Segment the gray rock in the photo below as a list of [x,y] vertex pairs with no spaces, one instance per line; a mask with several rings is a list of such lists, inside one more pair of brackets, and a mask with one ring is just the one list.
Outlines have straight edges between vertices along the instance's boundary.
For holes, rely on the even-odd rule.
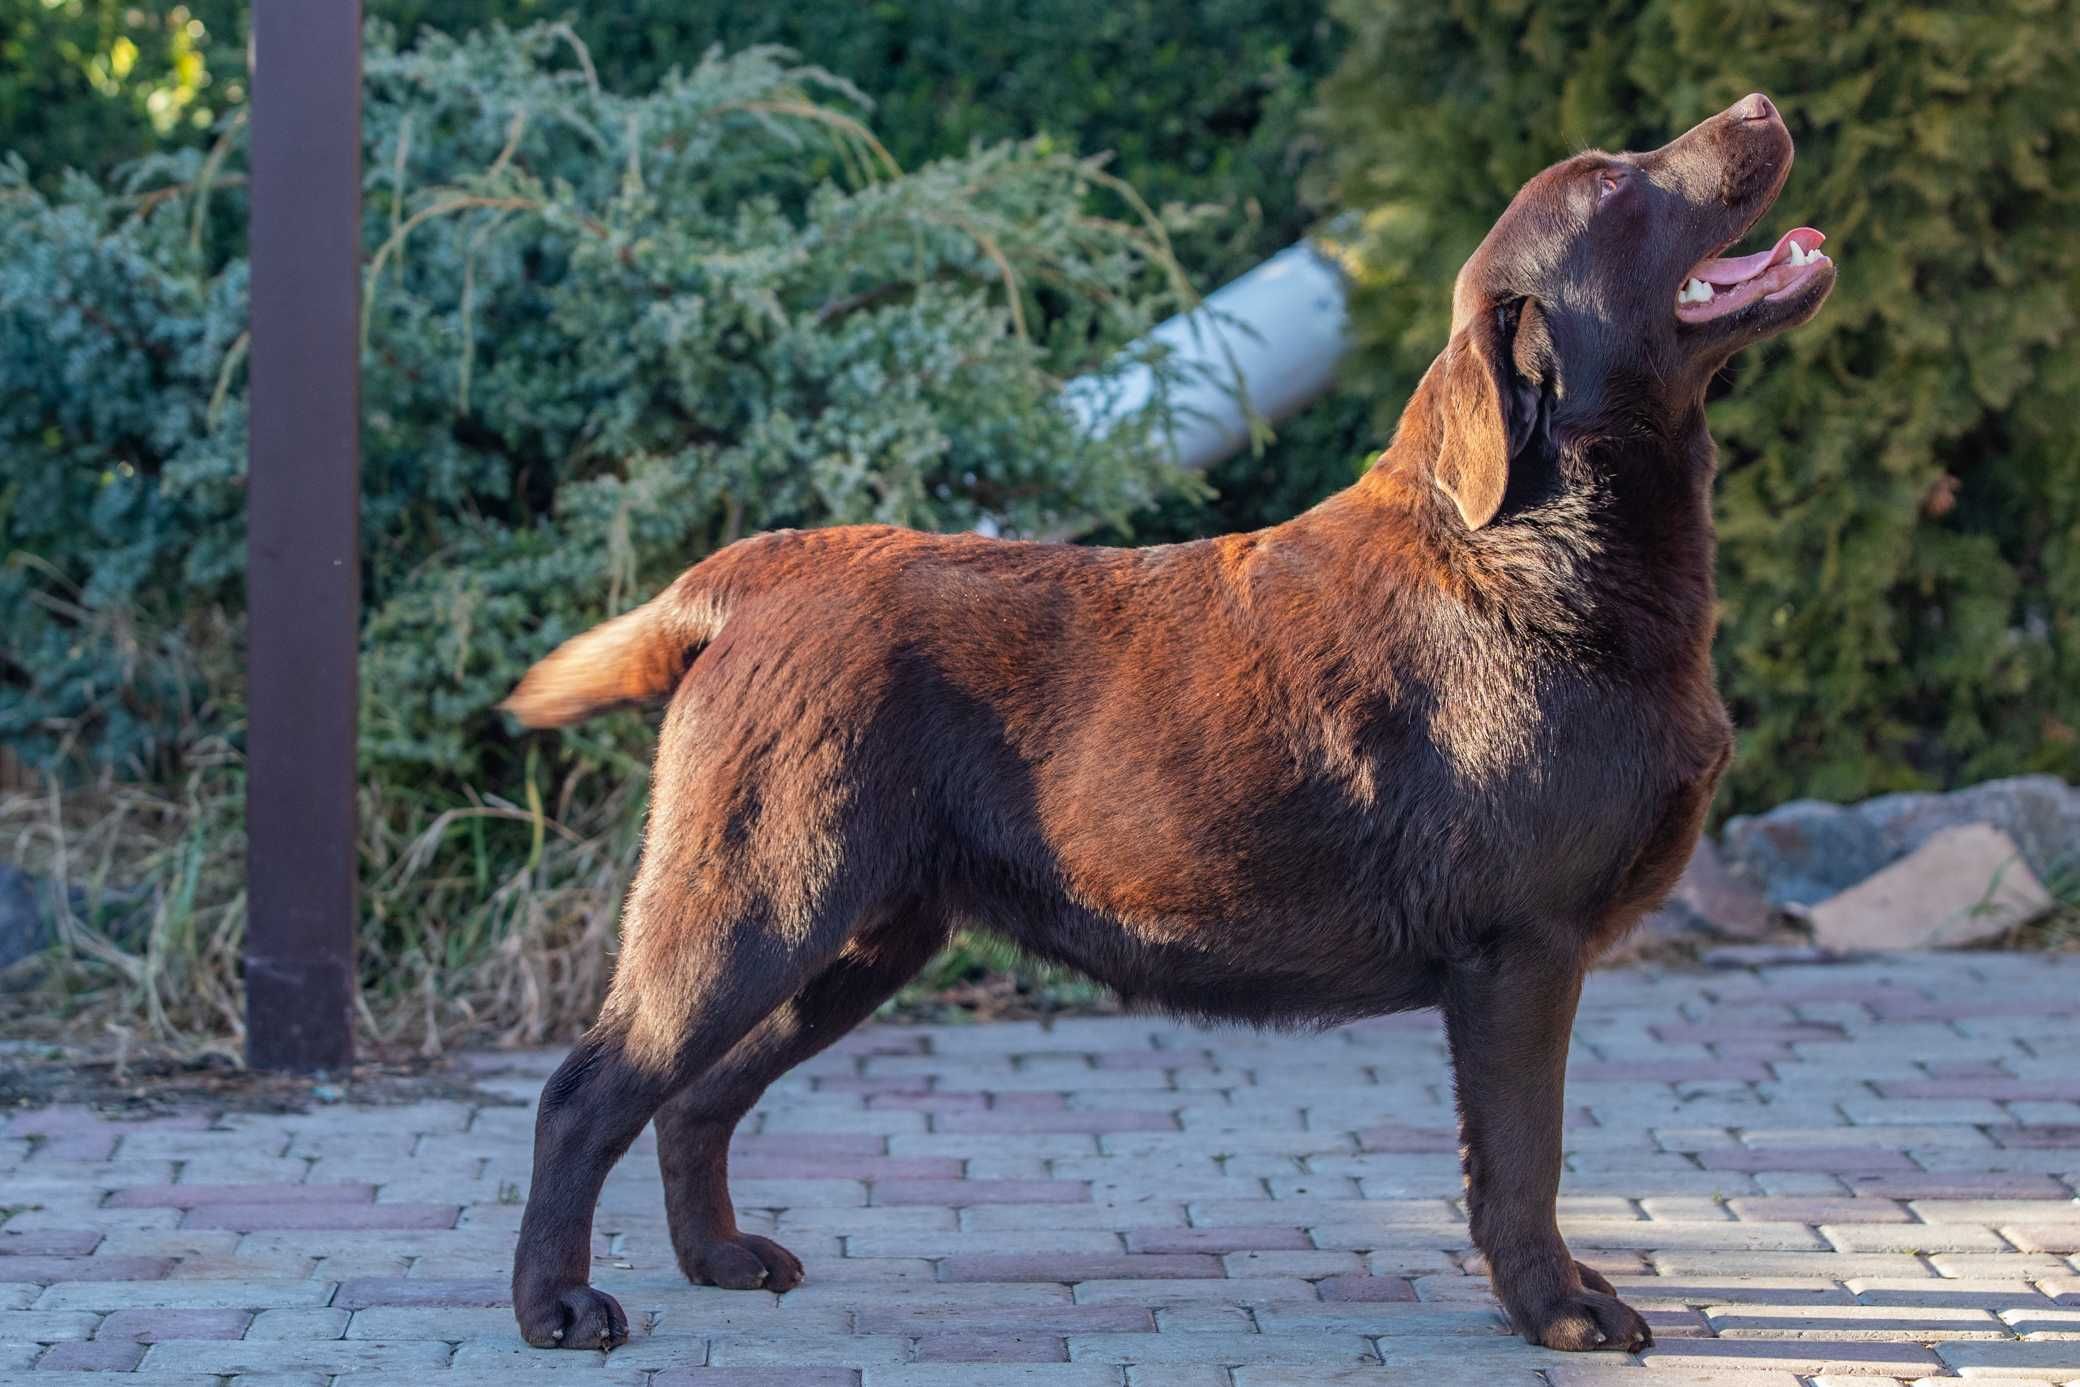
[[1731,819],[1721,836],[1724,855],[1735,871],[1757,885],[1773,907],[1814,905],[1845,890],[1918,849],[1943,830],[1973,823],[1988,823],[2013,839],[2031,870],[2046,879],[2080,864],[2080,790],[2046,774],[1991,781],[1951,793],[1895,793],[1847,806],[1809,800],[1794,801],[1764,814]]
[[0,863],[0,970],[49,946],[56,940],[56,928],[44,898],[48,888],[44,881],[10,865]]
[[1695,931],[1721,941],[1756,941],[1769,935],[1775,927],[1772,909],[1762,893],[1747,879],[1732,872],[1714,842],[1708,837],[1701,839],[1664,909],[1688,916]]
[[1693,951],[1729,941],[1750,942],[1768,937],[1778,928],[1769,904],[1752,884],[1729,870],[1713,841],[1708,837],[1701,839],[1668,901],[1649,915],[1612,952],[1607,963]]
[[2080,865],[2080,790],[2051,775],[2027,775],[1992,781],[1946,794],[1906,793],[1881,796],[1855,806],[1855,812],[1878,832],[1893,860],[1917,850],[1941,830],[1973,823],[1991,824],[2011,838],[2034,873],[2045,878]]
[[[52,883],[10,864],[0,863],[0,972],[57,944],[58,938],[56,902]],[[84,890],[73,888],[68,896],[74,917],[91,922],[117,944],[133,948],[143,939],[151,920],[144,893],[111,889],[101,898],[102,908],[97,911]]]
[[1849,808],[1816,800],[1797,800],[1760,815],[1730,820],[1721,836],[1726,858],[1758,887],[1772,906],[1813,904],[1830,897],[1881,869],[1893,856],[1882,833]]

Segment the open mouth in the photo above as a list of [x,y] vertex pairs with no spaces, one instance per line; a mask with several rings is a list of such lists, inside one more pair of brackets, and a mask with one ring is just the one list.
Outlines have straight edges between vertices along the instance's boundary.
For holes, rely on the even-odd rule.
[[1675,300],[1675,314],[1681,323],[1701,323],[1727,317],[1755,303],[1786,299],[1833,263],[1818,249],[1827,237],[1813,228],[1799,227],[1785,233],[1769,251],[1728,258],[1708,258],[1692,268]]

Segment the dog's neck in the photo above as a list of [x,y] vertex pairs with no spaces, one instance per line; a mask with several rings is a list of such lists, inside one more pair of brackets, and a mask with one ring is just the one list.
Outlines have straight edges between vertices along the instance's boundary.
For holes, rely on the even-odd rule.
[[1643,431],[1587,437],[1560,435],[1550,455],[1524,459],[1513,471],[1501,508],[1487,524],[1470,530],[1436,479],[1444,437],[1431,404],[1420,395],[1411,403],[1390,446],[1356,484],[1320,509],[1345,516],[1375,538],[1390,571],[1430,573],[1447,598],[1502,612],[1550,611],[1554,629],[1635,629],[1637,616],[1648,615],[1663,637],[1700,652],[1709,644],[1714,618],[1714,535],[1710,504],[1715,453],[1699,400],[1667,435]]

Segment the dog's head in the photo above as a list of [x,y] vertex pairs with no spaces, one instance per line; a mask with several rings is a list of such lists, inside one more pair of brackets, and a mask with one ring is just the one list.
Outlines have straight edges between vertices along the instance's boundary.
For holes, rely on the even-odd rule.
[[1803,226],[1783,233],[1767,251],[1717,258],[1761,219],[1785,184],[1793,159],[1793,141],[1772,102],[1757,92],[1647,154],[1587,152],[1546,169],[1524,186],[1462,269],[1455,284],[1453,339],[1430,373],[1443,437],[1436,478],[1471,529],[1492,520],[1511,482],[1513,465],[1535,450],[1662,436],[1696,414],[1707,383],[1737,350],[1811,318],[1834,285],[1834,264],[1818,250],[1825,236]]

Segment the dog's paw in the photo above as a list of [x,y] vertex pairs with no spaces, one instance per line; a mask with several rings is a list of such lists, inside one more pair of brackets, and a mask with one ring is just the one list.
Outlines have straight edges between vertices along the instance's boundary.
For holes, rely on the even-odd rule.
[[767,1238],[741,1233],[726,1239],[714,1239],[703,1244],[689,1257],[682,1257],[682,1269],[692,1282],[732,1290],[764,1290],[782,1294],[800,1285],[804,1278],[804,1266],[788,1249]]
[[1608,1280],[1582,1267],[1583,1289],[1562,1295],[1535,1312],[1511,1314],[1527,1341],[1555,1350],[1570,1351],[1605,1350],[1631,1352],[1653,1345],[1652,1332],[1642,1317],[1610,1292]]
[[523,1339],[533,1347],[601,1350],[612,1349],[628,1340],[628,1322],[622,1309],[614,1298],[583,1283],[556,1292],[527,1296],[524,1303],[516,1298],[515,1312]]

